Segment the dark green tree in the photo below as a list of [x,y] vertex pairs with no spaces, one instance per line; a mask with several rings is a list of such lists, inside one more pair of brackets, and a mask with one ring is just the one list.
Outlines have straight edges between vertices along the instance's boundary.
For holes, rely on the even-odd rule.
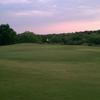
[[16,42],[16,32],[11,28],[10,27],[8,24],[1,24],[0,27],[0,45],[7,45],[12,44]]
[[41,42],[41,37],[40,36],[35,34],[32,32],[27,31],[23,33],[17,35],[17,41],[20,43],[37,43]]

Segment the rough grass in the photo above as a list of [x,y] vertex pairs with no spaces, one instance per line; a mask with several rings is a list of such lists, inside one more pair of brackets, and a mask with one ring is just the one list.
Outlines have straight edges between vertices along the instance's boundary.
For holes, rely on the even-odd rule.
[[0,47],[0,100],[100,100],[100,47],[77,46],[72,46],[52,45],[47,45],[27,44],[19,44],[15,45],[12,45],[8,46]]

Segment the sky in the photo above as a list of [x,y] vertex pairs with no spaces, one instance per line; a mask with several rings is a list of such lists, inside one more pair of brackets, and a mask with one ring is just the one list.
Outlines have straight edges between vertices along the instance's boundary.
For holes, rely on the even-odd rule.
[[41,34],[59,33],[70,32],[83,31],[92,30],[96,30],[100,29],[100,0],[0,0],[0,24],[10,24],[11,27],[15,29],[18,33],[26,31],[33,31],[34,33]]

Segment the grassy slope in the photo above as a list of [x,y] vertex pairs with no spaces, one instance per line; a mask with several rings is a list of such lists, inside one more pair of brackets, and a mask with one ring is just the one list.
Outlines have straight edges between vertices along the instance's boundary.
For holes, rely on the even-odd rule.
[[45,45],[25,44],[18,44],[16,45],[7,46],[3,47],[0,47],[0,99],[3,100],[100,100],[100,47],[77,46],[70,46],[50,45]]

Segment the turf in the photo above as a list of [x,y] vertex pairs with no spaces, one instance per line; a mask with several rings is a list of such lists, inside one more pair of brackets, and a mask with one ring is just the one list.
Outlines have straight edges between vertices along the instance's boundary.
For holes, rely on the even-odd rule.
[[0,49],[0,100],[100,100],[100,47],[79,46],[56,45],[52,45],[26,44],[17,44],[15,45],[5,46],[1,46]]

